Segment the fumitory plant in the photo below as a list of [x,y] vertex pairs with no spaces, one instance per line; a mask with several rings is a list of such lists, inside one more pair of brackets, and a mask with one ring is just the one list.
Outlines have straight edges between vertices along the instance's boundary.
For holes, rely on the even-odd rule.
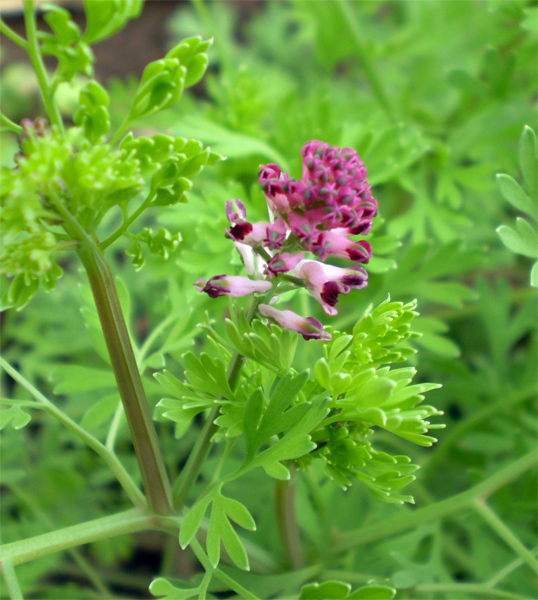
[[[466,191],[481,189],[475,180],[485,171],[474,164],[490,154],[481,146],[455,160],[462,140],[445,140],[445,129],[461,128],[460,116],[487,96],[502,97],[505,79],[511,76],[506,54],[518,37],[485,60],[483,81],[460,74],[451,76],[462,90],[461,113],[439,101],[447,122],[434,123],[431,108],[398,106],[375,71],[357,25],[354,2],[269,3],[251,24],[252,53],[245,58],[232,33],[236,16],[225,4],[195,1],[185,20],[171,25],[187,36],[145,67],[139,81],[108,82],[108,90],[94,78],[94,46],[126,27],[144,9],[142,0],[84,0],[85,26],[58,4],[41,3],[43,30],[39,29],[34,0],[24,0],[25,36],[0,19],[0,32],[28,55],[42,101],[42,113],[0,113],[3,138],[14,155],[0,168],[1,306],[6,327],[0,419],[5,524],[0,547],[3,597],[392,599],[475,595],[489,589],[496,598],[523,598],[496,587],[520,566],[536,570],[536,558],[489,505],[488,497],[536,464],[526,431],[531,429],[531,414],[520,412],[535,390],[524,350],[533,334],[532,298],[527,290],[512,297],[504,283],[474,275],[485,267],[484,248],[468,244],[454,234],[482,212],[489,221],[476,230],[477,242],[496,243],[495,229],[503,212],[479,202],[466,215],[456,213]],[[536,139],[530,126],[523,130],[518,154],[522,185],[514,163],[496,177],[503,197],[524,217],[517,216],[517,231],[508,225],[497,227],[499,239],[514,253],[535,259]],[[372,97],[365,104],[364,121],[339,130],[355,90],[338,73],[354,76],[356,50]],[[455,310],[480,319],[480,339],[488,338],[488,353],[481,355],[473,334],[457,330],[463,342],[472,336],[464,363],[457,344],[444,336]],[[473,562],[470,553],[489,555],[492,544],[473,522],[466,528],[453,515],[471,509],[517,556],[515,564],[504,547],[502,556]],[[418,473],[440,473],[451,493],[435,500]],[[479,458],[463,459],[457,441],[473,427],[491,420],[469,443]],[[495,471],[479,452],[527,452]],[[504,566],[488,585],[453,583],[488,571],[484,562]],[[509,446],[495,428],[504,433],[511,418],[522,431]],[[432,453],[433,433],[446,427],[448,444]],[[301,44],[310,39],[315,76],[306,67]],[[499,262],[507,270],[516,259],[498,244]],[[208,58],[215,34],[215,69],[206,77]],[[286,65],[293,57],[296,81],[287,77]],[[406,41],[424,31],[423,25],[406,32]],[[157,560],[147,560],[148,548],[158,546]],[[281,50],[291,36],[295,56]],[[477,410],[458,425],[458,412]],[[435,520],[450,520],[450,536]],[[457,482],[469,479],[469,490],[459,491]],[[527,492],[521,494],[522,513],[527,510]],[[425,94],[437,98],[437,82]],[[144,562],[150,582],[139,571]]]

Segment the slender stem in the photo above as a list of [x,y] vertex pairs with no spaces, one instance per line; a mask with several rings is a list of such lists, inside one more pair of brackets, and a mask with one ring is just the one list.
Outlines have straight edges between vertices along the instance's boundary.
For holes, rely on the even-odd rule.
[[18,125],[12,121],[6,116],[4,114],[0,113],[0,123],[2,124],[8,129],[19,136],[23,132],[22,127]]
[[148,207],[154,197],[155,193],[150,193],[146,199],[142,203],[123,223],[117,231],[99,244],[100,249],[104,250],[123,234],[130,226]]
[[11,561],[8,559],[2,561],[0,565],[0,571],[2,572],[6,586],[8,590],[9,596],[11,600],[24,600],[22,592],[15,570]]
[[216,577],[225,584],[241,598],[249,600],[259,600],[259,598],[250,592],[236,581],[219,569],[214,569],[209,560],[201,545],[195,537],[191,542],[190,545],[194,553],[204,568],[206,572],[213,572]]
[[525,547],[517,537],[484,501],[479,498],[475,502],[474,509],[484,520],[501,538],[530,568],[538,574],[538,562],[531,552]]
[[300,537],[299,530],[296,518],[295,496],[296,488],[296,477],[295,468],[291,460],[286,466],[290,471],[290,481],[277,481],[275,487],[275,508],[277,525],[282,545],[289,562],[291,566],[294,570],[298,570],[305,566],[305,560]]
[[[192,486],[196,480],[203,464],[211,448],[211,439],[219,427],[214,422],[218,416],[220,410],[220,406],[216,406],[211,409],[201,433],[180,475],[176,481],[173,488],[174,500],[174,504],[178,509],[182,507],[188,499],[188,495]],[[232,358],[228,371],[228,379],[231,390],[233,389],[239,377],[245,359],[240,355],[235,353]],[[252,303],[247,318],[248,322],[251,323],[261,299],[255,298]]]
[[525,600],[526,597],[521,596],[508,591],[491,589],[484,585],[480,584],[450,583],[442,583],[438,584],[422,584],[413,588],[415,592],[436,594],[439,593],[474,594],[478,595],[482,598],[494,599],[495,598],[510,600]]
[[47,74],[38,45],[36,22],[34,8],[34,0],[24,0],[24,14],[27,36],[28,40],[27,45],[27,50],[38,81],[39,86],[48,115],[52,124],[56,126],[61,134],[64,135],[64,126],[61,114],[52,94],[50,88]]
[[79,251],[79,255],[87,272],[120,394],[123,403],[144,485],[150,506],[155,511],[164,514],[172,512],[172,499],[170,485],[151,412],[145,393],[117,292],[113,275],[106,260],[93,243],[86,243]]
[[0,32],[16,44],[23,48],[23,49],[28,50],[28,42],[9,27],[5,21],[0,17]]
[[124,512],[90,521],[4,545],[0,547],[0,561],[4,565],[6,560],[10,560],[13,566],[31,561],[51,554],[96,541],[145,530],[162,530],[160,517],[150,514],[142,509],[132,509]]
[[373,92],[380,106],[391,120],[394,120],[394,112],[389,97],[380,80],[371,60],[368,52],[363,42],[364,37],[361,32],[354,14],[351,9],[348,0],[337,0],[336,5],[340,12],[345,23],[354,39],[355,46],[366,76],[369,82]]
[[[501,581],[509,575],[515,570],[526,563],[522,558],[517,558],[495,574],[491,579],[486,582],[486,586],[489,588],[493,588]],[[532,555],[536,556],[538,549],[536,546],[532,551]]]
[[213,571],[206,571],[201,583],[200,582],[198,598],[200,600],[206,600],[207,591],[212,578],[214,573]]
[[339,553],[350,548],[363,545],[376,540],[392,536],[422,524],[440,519],[457,512],[470,509],[477,498],[485,498],[536,465],[536,452],[531,452],[501,469],[480,483],[463,492],[429,506],[401,514],[387,519],[381,523],[374,523],[358,529],[337,535],[330,551],[332,553]]
[[112,147],[118,142],[120,138],[127,128],[131,120],[131,115],[129,114],[120,126],[113,137],[110,143],[111,148]]
[[115,454],[107,449],[103,444],[69,417],[51,402],[18,372],[0,356],[0,365],[10,376],[27,390],[37,401],[41,407],[63,424],[101,457],[114,473],[117,479],[124,489],[128,496],[135,506],[145,506],[146,502],[145,498]]
[[124,412],[123,403],[120,401],[115,411],[105,443],[106,447],[111,451],[114,451],[115,443]]

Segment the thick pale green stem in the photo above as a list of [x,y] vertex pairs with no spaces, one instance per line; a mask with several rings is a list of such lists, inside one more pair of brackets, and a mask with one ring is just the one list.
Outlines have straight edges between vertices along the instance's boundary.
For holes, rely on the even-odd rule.
[[167,514],[172,512],[172,499],[169,481],[149,406],[142,383],[112,273],[106,260],[93,244],[86,242],[79,251],[79,255],[87,272],[121,398],[123,403],[144,485],[150,507],[158,513]]
[[62,134],[64,133],[64,127],[62,118],[58,106],[54,100],[49,83],[47,74],[38,45],[36,21],[34,9],[34,0],[24,0],[24,13],[27,36],[28,40],[26,49],[35,72],[46,109],[52,124],[55,125]]
[[59,552],[92,542],[113,537],[150,529],[163,530],[163,524],[160,517],[148,513],[143,509],[133,509],[121,513],[72,526],[16,542],[6,544],[0,547],[0,564],[5,565],[7,560],[14,566],[40,558],[54,553]]

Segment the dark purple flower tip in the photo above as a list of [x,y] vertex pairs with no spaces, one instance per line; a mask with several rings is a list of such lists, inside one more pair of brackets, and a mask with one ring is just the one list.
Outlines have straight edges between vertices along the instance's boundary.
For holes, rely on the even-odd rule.
[[224,282],[221,282],[225,285],[218,285],[219,280],[225,280],[226,276],[225,274],[221,275],[214,276],[208,281],[202,278],[197,281],[195,285],[199,292],[204,292],[208,294],[211,298],[216,298],[228,294],[228,290]]
[[235,241],[243,241],[249,233],[250,234],[253,230],[253,224],[246,221],[235,224],[230,230],[226,230],[229,237]]
[[196,289],[200,292],[205,292],[212,298],[219,297],[225,295],[236,297],[243,297],[250,294],[267,292],[271,288],[272,284],[268,281],[262,280],[253,280],[246,277],[238,276],[219,275],[211,277],[208,282],[203,278],[199,279],[195,284]]
[[347,252],[350,259],[351,260],[358,263],[367,263],[372,256],[372,252],[371,245],[366,241],[359,241],[353,246],[347,249]]
[[308,317],[304,320],[312,326],[310,327],[304,323],[303,327],[303,331],[301,333],[302,337],[306,340],[315,339],[328,339],[323,337],[322,336],[323,330],[323,326],[321,322],[317,319],[313,317]]
[[269,305],[260,304],[259,311],[262,315],[273,319],[280,326],[297,332],[302,335],[305,340],[313,339],[322,340],[330,340],[332,336],[327,332],[324,331],[322,323],[318,320],[312,317],[305,318],[288,310],[281,311]]
[[366,235],[371,230],[372,226],[372,220],[363,220],[353,227],[348,230],[351,235]]
[[325,283],[324,282],[320,296],[324,303],[332,307],[336,305],[338,301],[338,297],[340,293],[344,293],[341,285],[335,281],[329,281]]
[[303,253],[293,254],[284,252],[280,254],[276,254],[267,265],[267,272],[270,278],[279,273],[284,273],[293,270],[304,257]]

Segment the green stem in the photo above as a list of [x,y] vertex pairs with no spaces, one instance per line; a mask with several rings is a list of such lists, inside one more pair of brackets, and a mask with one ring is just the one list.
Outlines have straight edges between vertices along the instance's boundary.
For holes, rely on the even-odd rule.
[[99,244],[100,249],[103,250],[109,246],[117,239],[126,232],[126,231],[130,226],[148,207],[155,195],[154,193],[150,193],[146,199],[142,203],[123,223],[117,231]]
[[144,485],[150,507],[157,512],[163,514],[172,512],[172,499],[169,481],[149,406],[142,383],[112,273],[108,263],[91,241],[79,249],[79,255],[87,272],[121,398],[123,403]]
[[394,120],[394,112],[388,96],[379,78],[371,60],[368,52],[363,42],[364,38],[360,30],[355,17],[351,9],[348,0],[337,0],[336,5],[353,38],[358,55],[363,67],[366,77],[379,104],[391,120]]
[[54,531],[23,540],[3,545],[0,549],[0,560],[3,566],[7,560],[14,566],[21,564],[55,553],[100,540],[145,530],[162,530],[161,518],[153,514],[149,514],[143,509],[132,509],[127,511]]
[[6,586],[8,590],[9,596],[11,600],[24,600],[22,592],[15,570],[11,561],[8,559],[2,561],[0,565],[0,571],[2,572]]
[[224,583],[242,599],[253,600],[259,600],[259,598],[250,592],[229,576],[218,568],[214,569],[209,560],[200,543],[195,538],[191,541],[190,545],[194,553],[206,572],[213,572],[214,576]]
[[441,583],[439,584],[422,584],[413,588],[415,592],[431,594],[445,593],[468,594],[474,594],[478,595],[482,598],[494,599],[495,598],[510,600],[525,600],[525,597],[502,590],[493,590],[482,584],[477,584]]
[[34,0],[24,0],[24,14],[27,36],[28,40],[27,45],[27,50],[38,81],[39,86],[48,115],[52,124],[56,126],[61,134],[64,135],[64,126],[61,114],[52,94],[49,84],[48,78],[38,44],[36,21],[34,9]]
[[131,116],[130,113],[120,126],[113,137],[110,143],[111,148],[112,147],[118,142],[120,138],[127,128],[131,120]]
[[2,124],[11,131],[16,134],[19,135],[21,134],[23,130],[21,126],[18,125],[12,121],[6,116],[4,114],[0,113],[0,123]]
[[121,401],[119,401],[112,420],[110,427],[105,443],[106,447],[111,451],[114,451],[116,438],[117,436],[124,412],[123,405]]
[[[173,488],[174,504],[179,509],[184,505],[188,498],[190,490],[197,478],[203,464],[211,448],[211,439],[219,427],[214,422],[218,416],[220,410],[220,406],[216,406],[210,411],[201,433],[180,475],[176,481]],[[230,388],[233,389],[239,377],[245,359],[240,355],[235,353],[232,358],[227,374]],[[261,299],[257,298],[252,303],[247,318],[248,322],[251,323]]]
[[0,365],[9,375],[29,392],[35,398],[42,408],[54,417],[71,431],[80,439],[100,456],[111,469],[129,497],[135,506],[143,506],[147,503],[145,498],[115,454],[107,449],[104,445],[69,417],[51,402],[18,372],[0,356]]
[[484,520],[515,553],[534,571],[538,574],[538,562],[531,552],[526,548],[512,531],[507,526],[483,500],[479,498],[475,500],[474,509]]
[[[509,575],[515,570],[526,563],[522,558],[517,558],[495,574],[491,579],[486,582],[486,586],[489,588],[493,588],[501,581]],[[532,552],[532,556],[536,556],[538,549],[536,546]]]
[[209,585],[214,574],[212,570],[206,572],[199,587],[198,600],[206,600],[207,592]]
[[291,461],[286,465],[290,472],[290,481],[277,481],[275,487],[275,508],[277,525],[283,549],[288,559],[289,563],[294,570],[299,570],[305,566],[305,560],[300,537],[299,530],[296,518],[295,496],[296,488],[296,475],[293,463]]
[[331,553],[339,553],[345,550],[398,534],[421,524],[443,518],[454,513],[472,508],[476,498],[485,498],[494,492],[536,465],[536,452],[531,452],[501,469],[491,476],[468,490],[429,506],[387,519],[381,523],[376,523],[345,533],[338,534],[331,548]]
[[4,34],[8,38],[23,49],[28,50],[28,42],[9,27],[4,20],[0,16],[0,32]]

